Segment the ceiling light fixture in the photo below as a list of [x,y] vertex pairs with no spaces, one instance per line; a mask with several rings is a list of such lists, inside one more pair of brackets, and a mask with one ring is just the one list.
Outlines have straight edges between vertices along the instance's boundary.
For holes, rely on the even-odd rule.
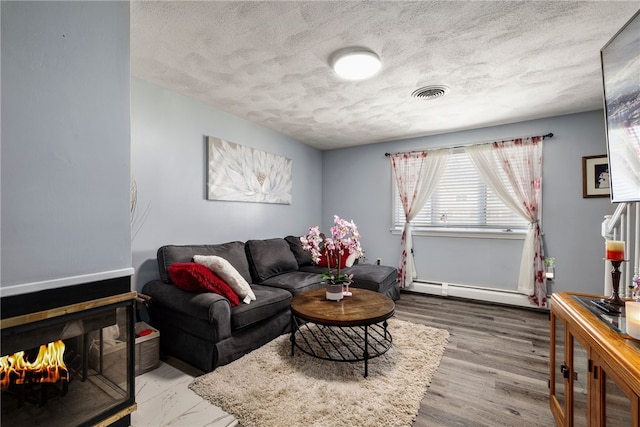
[[341,77],[348,80],[362,80],[374,76],[381,68],[381,61],[377,54],[362,48],[348,48],[338,51],[333,55],[332,66],[335,72]]

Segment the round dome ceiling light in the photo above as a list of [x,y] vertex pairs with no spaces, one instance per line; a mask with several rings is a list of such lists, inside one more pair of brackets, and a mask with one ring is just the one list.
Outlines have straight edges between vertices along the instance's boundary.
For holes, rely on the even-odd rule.
[[430,86],[426,86],[418,89],[414,91],[411,95],[413,97],[419,99],[429,100],[445,96],[449,91],[449,87],[442,85],[434,85]]
[[348,48],[336,52],[333,56],[332,66],[335,72],[341,77],[348,80],[363,80],[373,76],[380,70],[382,64],[380,58],[374,53],[368,50],[360,48]]

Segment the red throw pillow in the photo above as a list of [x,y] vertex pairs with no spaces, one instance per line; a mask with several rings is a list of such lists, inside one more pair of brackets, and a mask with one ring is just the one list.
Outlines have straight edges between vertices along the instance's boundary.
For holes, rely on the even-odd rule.
[[[346,264],[346,261],[349,256],[348,250],[344,250],[344,252],[342,255],[338,255],[340,258],[340,269],[345,268]],[[317,265],[319,266],[326,267],[328,266],[327,258],[323,252],[320,257],[319,261]],[[337,257],[334,255],[335,251],[329,251],[329,255],[331,262],[331,268],[337,268],[336,261]]]
[[212,292],[222,296],[229,300],[231,307],[238,306],[240,303],[239,298],[235,292],[230,288],[228,284],[207,267],[201,264],[193,263],[174,263],[169,266],[168,271],[170,277],[173,283],[181,289],[186,291],[195,293]]

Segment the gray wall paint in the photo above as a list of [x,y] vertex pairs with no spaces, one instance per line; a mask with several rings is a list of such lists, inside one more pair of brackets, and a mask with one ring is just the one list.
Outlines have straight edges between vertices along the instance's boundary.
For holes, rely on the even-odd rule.
[[[283,237],[289,234],[303,235],[309,226],[320,222],[322,185],[322,153],[263,127],[222,112],[195,100],[138,79],[132,79],[132,172],[138,186],[139,210],[142,214],[147,208],[149,212],[133,240],[133,260],[136,271],[133,284],[138,291],[148,281],[158,277],[156,252],[159,247],[166,244],[223,243],[228,241]],[[210,201],[205,198],[206,155],[205,136],[212,136],[292,159],[293,171],[292,205],[218,201]]]
[[[135,290],[157,275],[154,252],[163,244],[211,243],[305,233],[307,226],[319,224],[327,231],[334,213],[357,221],[369,259],[382,258],[384,263],[397,266],[400,236],[390,234],[391,169],[384,152],[466,144],[518,136],[553,132],[556,136],[546,143],[544,171],[544,225],[547,254],[557,257],[557,280],[550,289],[601,293],[603,272],[600,221],[615,209],[607,199],[582,199],[581,194],[581,156],[605,154],[603,112],[599,111],[320,153],[276,133],[145,82],[133,80],[131,95],[131,146],[129,140],[129,8],[126,2],[1,2],[2,34],[1,260],[2,290],[18,285],[130,267],[132,246],[136,271]],[[216,136],[293,159],[293,205],[277,205],[205,201],[205,135]],[[414,238],[420,278],[503,288],[515,288],[521,241],[418,237]],[[139,212],[149,211],[131,245],[129,226],[129,185],[130,169],[139,186]],[[133,167],[128,163],[131,148]]]
[[2,59],[1,236],[1,284],[3,291],[33,283],[47,287],[46,282],[76,276],[131,268],[129,213],[130,129],[129,114],[129,6],[127,2],[5,2],[1,4]]
[[[557,280],[548,286],[551,291],[579,291],[597,293],[603,293],[604,264],[602,260],[604,243],[600,235],[600,225],[605,214],[612,214],[616,207],[607,199],[582,199],[582,156],[606,154],[603,111],[593,112],[549,118],[507,125],[324,152],[323,169],[323,228],[328,229],[334,213],[356,221],[362,235],[363,246],[370,261],[380,257],[384,264],[398,266],[400,235],[390,233],[391,217],[391,168],[389,159],[383,153],[469,144],[553,132],[555,137],[545,141],[543,172],[543,224],[547,256],[555,256]],[[419,278],[503,289],[515,289],[517,285],[522,240],[508,240],[414,236],[415,257]]]

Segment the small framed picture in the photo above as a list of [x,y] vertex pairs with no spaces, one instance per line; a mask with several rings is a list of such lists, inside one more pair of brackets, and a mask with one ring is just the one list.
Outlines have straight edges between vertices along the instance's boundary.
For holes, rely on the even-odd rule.
[[583,198],[604,197],[610,197],[610,178],[608,160],[607,155],[600,155],[596,156],[590,156],[582,157],[583,191]]

